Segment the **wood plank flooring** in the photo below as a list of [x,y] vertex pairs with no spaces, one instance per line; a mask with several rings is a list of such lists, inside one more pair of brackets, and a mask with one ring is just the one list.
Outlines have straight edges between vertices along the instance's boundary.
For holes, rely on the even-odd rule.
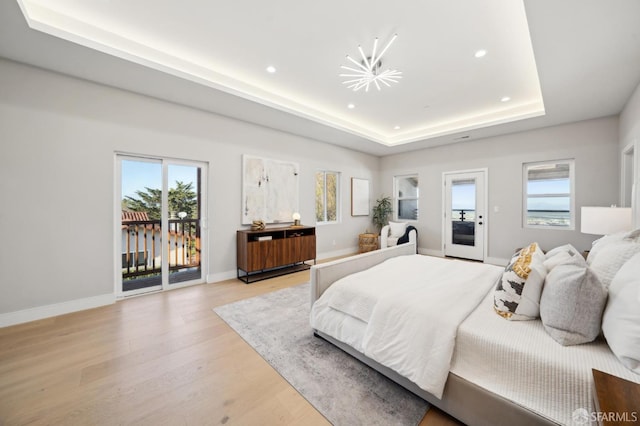
[[[206,284],[127,299],[113,305],[0,329],[0,425],[117,425],[124,424],[147,425],[207,425],[211,424],[258,425],[327,425],[327,420],[292,387],[238,335],[212,311],[213,307],[309,281],[309,271],[304,271],[247,285],[235,279],[213,284]],[[425,426],[460,425],[455,420],[432,408],[419,425]]]

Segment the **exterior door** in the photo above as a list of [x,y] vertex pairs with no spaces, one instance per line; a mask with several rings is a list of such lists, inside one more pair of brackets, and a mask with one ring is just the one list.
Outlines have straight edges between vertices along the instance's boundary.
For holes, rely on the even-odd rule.
[[202,262],[206,257],[203,251],[205,247],[202,229],[203,222],[204,186],[206,169],[205,164],[165,159],[156,159],[119,155],[116,162],[120,184],[117,188],[117,203],[116,244],[116,293],[121,297],[186,285],[204,282]]
[[486,201],[485,185],[486,177],[486,171],[477,171],[444,173],[445,196],[444,227],[444,252],[447,256],[484,261],[485,255],[486,221],[485,205]]

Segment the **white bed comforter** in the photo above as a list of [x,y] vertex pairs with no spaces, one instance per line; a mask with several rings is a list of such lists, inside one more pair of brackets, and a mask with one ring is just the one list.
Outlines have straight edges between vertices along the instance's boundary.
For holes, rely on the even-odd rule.
[[[392,258],[367,270],[346,277],[332,284],[314,305],[328,305],[333,309],[363,321],[366,325],[362,346],[365,355],[403,375],[436,397],[441,398],[449,370],[458,326],[473,310],[493,286],[503,270],[497,266],[418,255],[411,255]],[[314,308],[311,314],[311,326],[319,330],[314,321]]]

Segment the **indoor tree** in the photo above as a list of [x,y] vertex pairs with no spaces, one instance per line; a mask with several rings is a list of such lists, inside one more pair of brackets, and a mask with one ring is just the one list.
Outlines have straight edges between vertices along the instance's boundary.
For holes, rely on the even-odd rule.
[[376,204],[372,210],[373,215],[372,220],[374,224],[378,229],[378,234],[384,226],[388,224],[388,217],[393,211],[391,197],[387,196],[384,196],[376,200]]

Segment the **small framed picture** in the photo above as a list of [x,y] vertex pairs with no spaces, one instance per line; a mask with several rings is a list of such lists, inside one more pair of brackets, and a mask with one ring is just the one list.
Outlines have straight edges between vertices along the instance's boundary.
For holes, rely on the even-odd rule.
[[351,178],[351,216],[369,216],[369,182],[367,179]]

